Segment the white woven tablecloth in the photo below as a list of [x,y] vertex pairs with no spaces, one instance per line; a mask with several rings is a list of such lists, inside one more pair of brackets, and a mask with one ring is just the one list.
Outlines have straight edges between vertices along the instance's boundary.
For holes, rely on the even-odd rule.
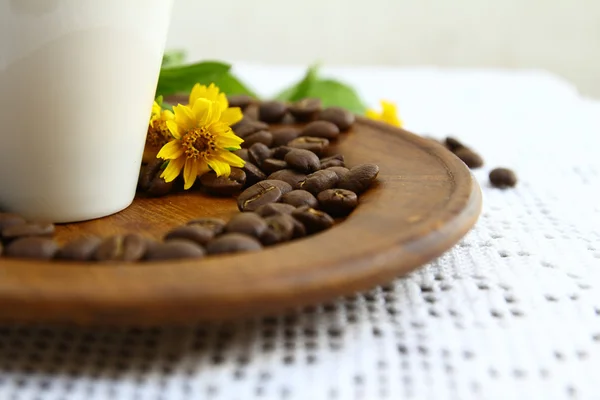
[[[354,84],[371,105],[383,97],[397,102],[407,129],[440,137],[452,133],[482,153],[487,166],[474,174],[481,182],[484,198],[483,214],[474,230],[451,251],[412,275],[376,289],[286,317],[244,322],[232,325],[200,325],[187,329],[89,329],[0,327],[0,400],[75,400],[86,399],[163,400],[203,399],[226,400],[292,399],[297,400],[460,399],[600,399],[600,104],[580,97],[568,83],[542,72],[468,71],[417,69],[348,68],[323,70]],[[236,69],[262,93],[270,94],[300,76],[302,68],[242,65]],[[488,187],[487,172],[496,165],[514,168],[521,179],[516,189],[504,191]]]

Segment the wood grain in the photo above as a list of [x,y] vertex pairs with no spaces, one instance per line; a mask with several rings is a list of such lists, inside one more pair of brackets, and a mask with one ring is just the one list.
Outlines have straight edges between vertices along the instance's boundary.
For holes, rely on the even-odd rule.
[[[24,322],[64,322],[82,324],[138,324],[189,323],[204,320],[219,320],[277,313],[367,289],[405,274],[437,257],[456,243],[476,223],[481,207],[481,193],[470,172],[460,160],[440,145],[402,130],[360,118],[350,132],[342,136],[336,150],[344,154],[349,166],[365,162],[375,162],[382,168],[377,183],[361,197],[359,206],[351,216],[329,231],[310,237],[249,254],[217,256],[195,261],[107,265],[57,262],[43,263],[4,259],[0,259],[0,319]],[[196,192],[178,194],[158,199],[139,198],[127,209],[113,216],[87,222],[58,226],[57,239],[62,242],[86,234],[107,235],[128,232],[140,232],[158,239],[170,228],[196,217],[209,216],[228,218],[237,211],[234,199],[213,198]]]

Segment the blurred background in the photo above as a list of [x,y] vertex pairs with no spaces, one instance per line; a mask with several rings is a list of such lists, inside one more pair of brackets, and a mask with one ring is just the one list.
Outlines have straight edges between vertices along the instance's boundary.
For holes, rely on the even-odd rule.
[[328,66],[365,65],[543,69],[568,79],[584,95],[600,98],[600,0],[310,0],[296,1],[274,0],[223,0],[215,1],[193,0],[176,0],[168,47],[187,50],[189,60],[216,59],[234,63],[239,62],[305,65],[318,61]]

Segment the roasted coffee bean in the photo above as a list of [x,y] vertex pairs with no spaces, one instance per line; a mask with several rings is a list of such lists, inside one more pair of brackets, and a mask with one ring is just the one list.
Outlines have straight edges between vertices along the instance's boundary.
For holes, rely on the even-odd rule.
[[45,260],[49,260],[53,258],[57,252],[59,248],[57,244],[53,239],[42,237],[26,237],[15,240],[6,246],[4,252],[5,256],[15,258]]
[[446,137],[444,141],[444,144],[449,150],[453,152],[461,148],[465,148],[466,146],[461,142],[457,139],[453,137]]
[[288,164],[285,161],[272,158],[269,158],[264,161],[261,167],[263,171],[267,174],[271,174],[277,171],[289,168]]
[[294,190],[290,192],[283,195],[281,199],[281,203],[289,204],[295,207],[298,207],[306,205],[316,209],[318,202],[314,195],[309,192],[305,190]]
[[263,143],[255,143],[248,149],[248,153],[249,161],[253,163],[253,164],[257,166],[261,166],[264,161],[272,156],[272,150]]
[[237,203],[240,211],[253,211],[262,205],[279,201],[282,195],[281,190],[276,186],[263,181],[255,184],[246,189],[238,196]]
[[375,180],[379,172],[379,167],[374,164],[362,164],[352,168],[347,174],[342,177],[338,185],[339,188],[346,189],[359,194],[365,191]]
[[328,167],[327,169],[334,172],[338,177],[341,180],[349,171],[349,169],[345,167],[339,167],[336,166],[332,167]]
[[256,213],[252,212],[245,212],[234,215],[225,227],[225,232],[230,233],[239,233],[259,238],[267,228],[267,225],[264,219]]
[[288,107],[285,103],[278,101],[266,101],[259,104],[259,119],[264,122],[273,123],[279,122],[283,119],[287,112]]
[[302,173],[295,171],[291,169],[282,169],[284,170],[277,171],[268,176],[268,180],[280,180],[285,182],[291,185],[292,189],[297,189],[300,183],[306,179],[306,175]]
[[39,223],[29,222],[27,223],[14,225],[7,227],[2,230],[2,238],[6,241],[14,240],[15,239],[24,237],[41,236],[52,236],[55,230],[55,226],[50,223]]
[[239,107],[242,111],[248,107],[254,100],[251,96],[245,95],[229,95],[231,96],[227,96],[228,104],[229,102],[229,107]]
[[206,250],[208,254],[238,253],[241,252],[258,251],[262,249],[261,243],[256,239],[254,237],[238,233],[229,233],[219,236],[208,243]]
[[280,146],[273,149],[272,157],[278,159],[283,160],[285,157],[293,148],[288,146]]
[[340,130],[337,125],[327,121],[313,121],[305,126],[300,135],[302,137],[313,137],[324,138],[330,140],[336,140],[340,133]]
[[250,161],[249,156],[249,150],[245,148],[244,148],[234,151],[234,155],[235,154],[242,159],[247,162]]
[[299,129],[292,127],[283,127],[272,131],[273,140],[272,145],[274,147],[286,145],[289,142],[299,136],[301,131]]
[[250,148],[253,144],[258,143],[262,143],[267,146],[271,146],[273,138],[271,133],[266,130],[262,130],[247,136],[244,142],[240,145],[244,148]]
[[190,220],[186,225],[193,226],[197,226],[208,229],[208,230],[212,231],[214,235],[220,235],[224,230],[226,223],[224,220],[217,218],[206,217]]
[[463,147],[458,149],[454,151],[454,154],[464,162],[470,169],[474,169],[482,167],[484,163],[483,158],[478,154],[467,147]]
[[264,218],[273,215],[282,214],[286,214],[290,215],[297,208],[289,204],[279,203],[269,203],[271,204],[266,204],[257,208],[255,212],[259,215]]
[[282,195],[289,192],[293,190],[292,186],[288,183],[284,181],[275,179],[267,179],[262,182],[275,186],[281,190]]
[[120,261],[131,262],[140,260],[144,257],[147,247],[147,241],[139,235],[135,234],[129,234],[125,235],[117,235],[104,239],[97,248],[92,258],[97,261]]
[[291,215],[283,214],[279,214],[268,217],[265,219],[267,228],[263,233],[260,239],[263,244],[267,246],[291,240],[293,236],[295,224],[294,219]]
[[268,129],[269,125],[263,122],[254,120],[255,119],[250,118],[245,114],[243,119],[237,123],[231,126],[231,127],[235,134],[241,138],[245,138],[250,135],[259,131]]
[[319,193],[317,197],[321,209],[333,216],[344,216],[348,214],[358,206],[358,197],[355,192],[343,189],[329,189]]
[[287,146],[292,148],[303,149],[311,151],[319,156],[323,154],[329,145],[329,140],[323,138],[307,137],[299,137],[289,142],[288,142]]
[[518,180],[515,172],[509,169],[505,168],[494,168],[489,174],[489,179],[492,185],[499,188],[503,188],[512,187],[516,186]]
[[56,258],[63,260],[78,261],[88,261],[92,259],[95,252],[102,241],[101,238],[94,236],[89,236],[87,237],[82,237],[74,240],[68,243],[60,249],[56,255]]
[[161,167],[165,161],[157,158],[158,159],[153,160],[147,164],[142,166],[140,170],[140,174],[138,180],[138,188],[144,191],[148,190],[153,179],[158,175],[160,175]]
[[298,220],[296,218],[292,218],[294,226],[293,233],[293,237],[294,239],[303,237],[307,235],[307,232],[305,226]]
[[246,173],[246,186],[254,184],[265,179],[266,179],[266,174],[260,169],[255,165],[250,162],[246,162],[242,170]]
[[332,159],[325,161],[321,161],[321,169],[325,169],[333,167],[344,167],[345,165],[344,161],[343,161],[336,159]]
[[233,167],[231,168],[230,176],[217,176],[214,171],[210,171],[204,174],[200,177],[200,182],[206,190],[214,195],[223,196],[230,196],[242,190],[246,181],[246,173],[241,169]]
[[292,116],[299,122],[304,122],[309,121],[315,118],[317,114],[322,108],[322,101],[318,98],[306,98],[298,101],[289,107],[289,111]]
[[163,170],[162,166],[164,165],[165,161],[161,159],[157,159],[142,168],[139,180],[139,187],[148,194],[155,197],[163,196],[171,192],[174,186],[174,181],[166,182],[160,175],[162,174]]
[[200,245],[204,245],[210,241],[215,235],[215,231],[209,227],[198,225],[183,225],[185,226],[180,226],[173,229],[166,234],[164,238],[165,241],[178,240],[187,240],[196,243]]
[[289,165],[292,168],[302,172],[314,172],[320,168],[320,161],[316,154],[311,151],[302,149],[294,149],[285,155],[284,159]]
[[318,114],[317,119],[327,121],[332,123],[336,125],[342,131],[346,131],[351,128],[355,121],[355,115],[351,112],[343,108],[339,107],[330,107],[323,110]]
[[173,190],[175,183],[174,181],[166,182],[164,179],[157,175],[150,185],[146,193],[150,196],[157,197],[163,196],[169,193]]
[[334,221],[332,217],[326,213],[307,206],[302,207],[298,208],[292,213],[292,216],[303,224],[308,234],[312,234],[328,229],[334,225]]
[[8,227],[21,224],[25,224],[26,220],[20,216],[16,214],[8,213],[0,213],[0,235],[4,229]]
[[196,243],[185,239],[175,239],[162,243],[157,243],[156,245],[149,247],[145,257],[147,261],[175,260],[182,259],[198,259],[204,257],[206,253],[203,247]]
[[328,189],[333,188],[339,183],[339,179],[336,173],[330,170],[321,170],[309,175],[304,181],[300,183],[300,189],[306,190],[314,195],[316,195],[321,192]]

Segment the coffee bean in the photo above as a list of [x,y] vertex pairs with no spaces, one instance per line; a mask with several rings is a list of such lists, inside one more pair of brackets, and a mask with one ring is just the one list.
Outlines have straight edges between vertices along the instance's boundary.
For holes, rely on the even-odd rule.
[[262,205],[279,201],[282,195],[281,191],[278,187],[264,181],[262,181],[251,186],[242,192],[238,197],[237,201],[240,211],[253,211]]
[[343,108],[339,107],[330,107],[323,110],[318,114],[317,119],[327,121],[337,125],[340,131],[346,131],[351,128],[355,121],[355,115],[351,112]]
[[101,238],[94,236],[88,236],[76,239],[68,243],[60,249],[56,255],[56,258],[63,260],[78,261],[88,261],[92,259],[96,250],[102,241]]
[[200,182],[206,190],[214,195],[221,196],[230,196],[238,192],[243,188],[246,181],[246,173],[241,169],[233,167],[231,168],[230,176],[217,176],[214,171],[210,171],[204,174],[200,177]]
[[271,203],[263,205],[257,208],[255,212],[259,215],[264,218],[273,215],[282,214],[286,214],[290,215],[297,208],[289,204],[279,203]]
[[109,237],[103,240],[94,252],[93,259],[99,261],[119,261],[131,262],[141,260],[145,254],[147,247],[147,241],[139,235],[135,234],[128,234],[126,235],[117,235]]
[[241,138],[245,138],[250,135],[259,131],[268,129],[269,125],[263,122],[257,121],[251,118],[248,118],[245,114],[243,119],[237,123],[231,126],[231,127],[235,134]]
[[214,254],[235,253],[253,251],[258,251],[262,249],[261,243],[253,237],[238,233],[227,233],[216,238],[209,242],[206,248],[208,254]]
[[461,142],[457,139],[453,137],[446,137],[444,141],[444,144],[449,150],[453,152],[461,148],[465,148],[466,146]]
[[272,150],[263,143],[255,143],[248,149],[248,153],[249,161],[253,163],[253,164],[257,166],[261,166],[264,161],[272,156]]
[[339,188],[346,189],[359,194],[365,191],[375,180],[379,172],[379,167],[374,164],[362,164],[352,168],[347,174],[342,177],[338,185]]
[[6,246],[4,252],[7,257],[28,259],[49,260],[53,258],[57,252],[59,248],[57,244],[53,239],[42,237],[26,237],[15,240]]
[[314,153],[319,156],[328,148],[329,144],[329,140],[322,138],[308,137],[299,137],[289,142],[288,142],[287,146],[294,148],[308,150]]
[[328,167],[327,170],[333,171],[337,175],[340,180],[349,172],[349,169],[345,167],[339,167],[336,166],[332,167]]
[[295,171],[291,169],[282,169],[284,170],[277,171],[268,176],[268,180],[280,180],[285,182],[291,185],[292,189],[297,189],[300,183],[306,179],[306,175],[302,173]]
[[264,161],[262,165],[262,170],[267,174],[271,174],[277,171],[289,168],[288,164],[285,161],[272,158],[269,158]]
[[215,231],[209,227],[198,225],[183,225],[185,226],[180,226],[173,229],[166,234],[164,238],[165,241],[178,240],[187,240],[196,243],[200,245],[204,245],[210,241],[215,235]]
[[480,155],[468,148],[464,147],[458,149],[454,151],[454,154],[464,162],[470,169],[474,169],[482,167],[484,163],[483,159]]
[[288,146],[280,146],[273,149],[272,157],[278,159],[283,160],[285,157],[293,148]]
[[337,125],[327,121],[313,121],[305,126],[300,135],[302,137],[311,137],[324,138],[330,140],[336,140],[340,133],[340,130]]
[[243,169],[246,175],[246,186],[254,184],[265,179],[266,179],[266,174],[255,165],[250,162],[246,162]]
[[138,188],[144,191],[147,191],[153,179],[156,177],[157,173],[160,174],[161,167],[165,161],[157,158],[153,160],[147,164],[142,166],[139,177],[138,182]]
[[256,213],[252,212],[245,212],[234,215],[225,227],[225,231],[228,233],[240,233],[259,238],[267,228],[267,225],[264,219]]
[[192,226],[196,226],[200,227],[205,228],[213,232],[213,235],[217,235],[221,234],[224,230],[226,223],[224,220],[217,218],[206,217],[190,220],[186,225]]
[[293,217],[303,224],[308,234],[312,234],[328,229],[334,225],[334,221],[332,217],[326,213],[307,206],[302,207],[298,208],[292,213],[292,217]]
[[26,220],[20,216],[16,214],[8,213],[0,213],[0,235],[4,229],[8,227],[20,224],[25,224]]
[[41,236],[52,236],[55,230],[55,226],[50,223],[42,223],[28,222],[28,223],[13,225],[6,228],[2,230],[2,238],[6,241],[14,240],[15,239],[24,237]]
[[300,188],[309,192],[315,195],[325,190],[335,187],[338,183],[339,179],[336,173],[330,170],[321,170],[309,175],[304,181],[299,184]]
[[306,98],[298,101],[289,107],[289,111],[292,116],[299,122],[305,122],[314,119],[322,107],[322,101],[318,98]]
[[318,202],[314,195],[309,192],[305,190],[294,190],[282,196],[281,201],[282,203],[289,204],[295,207],[298,207],[306,205],[316,209]]
[[174,239],[163,243],[157,243],[156,245],[149,247],[149,248],[144,258],[148,261],[175,260],[182,259],[198,259],[204,257],[206,253],[204,249],[198,243],[183,239]]
[[281,214],[266,217],[265,221],[268,228],[263,233],[260,239],[263,244],[267,246],[291,240],[293,236],[295,223],[294,224],[294,219],[291,215]]
[[259,119],[264,122],[273,123],[280,122],[286,114],[288,108],[286,104],[282,102],[278,101],[268,101],[260,103],[259,108]]
[[329,189],[319,193],[317,197],[321,209],[333,216],[344,216],[348,214],[358,206],[358,197],[355,192],[343,189]]
[[289,142],[299,136],[301,131],[299,129],[292,127],[283,127],[272,131],[273,140],[272,145],[274,147],[286,145]]
[[284,181],[275,179],[267,179],[262,182],[269,184],[270,184],[276,187],[281,191],[282,195],[289,192],[293,190],[292,186],[288,183]]
[[509,169],[505,168],[494,168],[489,174],[489,178],[492,185],[499,188],[503,188],[512,187],[516,186],[518,180],[515,172]]
[[229,95],[231,96],[227,96],[228,104],[229,102],[229,107],[239,107],[242,111],[248,107],[254,100],[251,96],[245,95]]
[[345,165],[344,161],[343,161],[336,159],[329,159],[331,160],[321,161],[321,169],[325,169],[333,167],[344,167]]
[[316,154],[311,151],[302,149],[293,149],[285,155],[284,159],[289,165],[292,168],[302,172],[314,172],[320,168],[320,161]]
[[154,197],[158,197],[163,196],[171,192],[174,186],[174,181],[170,182],[167,182],[159,176],[164,172],[162,167],[165,163],[165,161],[161,159],[156,159],[151,162],[142,168],[139,181],[139,187],[148,194]]
[[249,150],[245,148],[243,148],[232,152],[242,159],[247,162],[250,161],[248,151],[249,153]]
[[240,145],[244,148],[248,148],[256,143],[262,143],[267,146],[271,146],[273,138],[271,133],[266,130],[262,130],[249,135],[244,139],[245,141]]
[[293,234],[292,238],[296,239],[297,238],[306,237],[307,233],[305,226],[298,220],[297,219],[292,217],[293,223],[294,225]]

